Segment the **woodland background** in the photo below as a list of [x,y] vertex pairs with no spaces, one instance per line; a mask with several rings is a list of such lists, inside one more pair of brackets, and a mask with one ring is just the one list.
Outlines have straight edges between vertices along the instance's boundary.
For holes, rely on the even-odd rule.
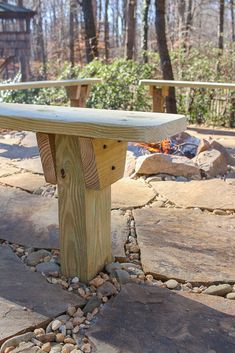
[[[146,88],[138,86],[138,80],[146,78],[203,81],[233,82],[235,75],[235,7],[234,0],[18,0],[12,1],[8,0],[8,3],[24,6],[37,12],[31,25],[32,34],[31,67],[31,79],[57,79],[95,76],[104,78],[103,84],[94,87],[88,105],[98,108],[141,110],[150,110],[151,107]],[[234,110],[234,92],[197,90],[192,89],[177,91],[177,108],[172,107],[172,111],[187,113],[191,122],[217,124],[230,127],[235,125]],[[2,99],[6,101],[26,101],[31,103],[66,104],[66,98],[63,91],[51,90],[50,94],[43,90],[37,90],[26,96],[23,92],[2,92]],[[212,102],[216,102],[217,114],[211,113]],[[19,74],[14,78],[19,81]]]

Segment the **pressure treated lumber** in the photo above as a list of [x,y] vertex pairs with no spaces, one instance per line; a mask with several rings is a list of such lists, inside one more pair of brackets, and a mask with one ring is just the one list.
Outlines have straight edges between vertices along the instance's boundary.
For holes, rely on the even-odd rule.
[[56,173],[55,146],[55,135],[53,134],[49,134],[38,132],[36,135],[41,161],[46,182],[50,183],[55,185],[57,182]]
[[111,185],[99,191],[87,189],[85,183],[85,178],[81,156],[79,138],[75,136],[56,135],[56,162],[58,185],[59,207],[60,240],[61,248],[61,259],[62,273],[66,276],[78,276],[81,280],[86,282],[95,276],[97,272],[101,270],[105,264],[112,260],[111,251]]
[[127,142],[118,141],[114,140],[103,139],[99,139],[79,138],[80,143],[81,157],[84,171],[85,183],[87,188],[98,190],[101,190],[119,180],[123,175],[125,166],[127,147]]
[[18,130],[71,135],[83,137],[112,139],[113,140],[155,142],[178,133],[186,129],[186,118],[182,115],[158,113],[103,110],[97,109],[48,106],[0,103],[0,127]]
[[26,89],[45,88],[65,87],[70,86],[85,85],[89,85],[94,84],[102,82],[102,80],[97,78],[86,78],[82,79],[67,80],[53,81],[36,81],[17,83],[5,84],[1,84],[0,86],[0,90],[22,90]]
[[205,82],[185,81],[165,80],[140,80],[140,85],[146,85],[158,87],[180,87],[205,88],[212,89],[216,88],[221,89],[235,90],[235,83],[227,83],[209,82]]
[[[55,166],[54,150],[53,150],[55,143],[55,135],[38,132],[36,135],[43,169],[45,180],[49,183],[53,184],[57,184],[57,179],[55,171],[56,167]],[[77,85],[65,86],[66,92],[68,97],[70,101],[70,105],[73,107],[85,107],[88,96],[90,92],[90,88],[91,84],[87,85],[77,82]]]

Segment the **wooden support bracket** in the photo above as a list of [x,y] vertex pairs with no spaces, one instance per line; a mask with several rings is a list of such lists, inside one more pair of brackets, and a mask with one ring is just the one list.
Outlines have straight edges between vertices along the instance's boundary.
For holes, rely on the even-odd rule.
[[123,175],[125,164],[127,148],[127,142],[118,141],[105,139],[98,139],[80,138],[81,157],[83,165],[86,187],[90,189],[101,190],[115,182],[120,179]]
[[[56,170],[55,161],[55,138],[52,134],[48,134],[40,132],[36,134],[41,160],[42,165],[45,179],[48,183],[53,184],[57,184],[57,178],[55,170]],[[74,107],[85,107],[87,98],[90,92],[90,85],[78,85],[76,86],[67,86],[65,87],[67,95],[70,100],[70,105]]]

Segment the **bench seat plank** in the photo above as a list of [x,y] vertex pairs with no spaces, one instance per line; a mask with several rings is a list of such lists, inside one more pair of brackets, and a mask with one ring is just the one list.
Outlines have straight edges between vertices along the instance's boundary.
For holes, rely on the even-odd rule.
[[0,128],[8,128],[12,129],[57,134],[71,135],[94,138],[103,138],[126,141],[135,141],[154,142],[176,134],[186,129],[186,118],[182,115],[160,113],[156,113],[125,111],[118,111],[94,109],[50,106],[31,105],[4,103],[0,103]]
[[68,87],[82,85],[90,85],[103,82],[102,81],[102,79],[94,78],[86,78],[82,79],[65,80],[53,81],[38,81],[24,82],[16,83],[4,84],[0,84],[0,90],[22,90],[26,89],[45,88]]

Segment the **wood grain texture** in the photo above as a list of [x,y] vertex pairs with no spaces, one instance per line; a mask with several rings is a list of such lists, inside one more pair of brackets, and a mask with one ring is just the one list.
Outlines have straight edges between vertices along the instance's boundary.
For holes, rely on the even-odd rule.
[[125,165],[127,147],[127,143],[119,141],[103,139],[99,139],[79,138],[80,144],[81,156],[83,165],[86,187],[90,189],[101,190],[112,184],[118,180],[123,177]]
[[[43,169],[45,178],[46,181],[52,184],[56,184],[57,180],[55,170],[56,169],[55,162],[55,153],[54,149],[55,141],[52,142],[52,135],[43,133],[37,133],[37,138],[40,154]],[[90,92],[89,86],[80,84],[75,86],[65,86],[66,91],[67,95],[70,100],[71,106],[77,107],[81,106],[81,107],[85,106],[88,93]]]
[[212,88],[224,89],[235,90],[235,83],[226,83],[208,82],[184,81],[164,80],[140,80],[140,85],[146,85],[160,87],[166,86],[171,87],[186,87],[199,88],[203,88],[214,89]]
[[67,87],[68,86],[89,85],[96,84],[102,82],[102,79],[94,78],[85,78],[83,79],[70,80],[52,81],[36,81],[19,83],[9,84],[1,84],[0,86],[0,90],[21,90],[25,89],[44,88]]
[[56,135],[56,164],[58,184],[59,206],[59,216],[62,272],[65,276],[78,276],[82,281],[86,282],[95,276],[97,272],[101,270],[105,264],[112,260],[111,251],[111,188],[110,186],[100,191],[88,190],[85,185],[85,180],[80,152],[79,137],[60,135]]
[[55,145],[55,135],[53,134],[47,134],[39,132],[36,135],[42,165],[46,182],[50,183],[51,184],[57,184],[56,169]]
[[155,112],[161,112],[163,113],[165,111],[164,106],[164,101],[163,92],[161,88],[156,88],[155,86],[151,86],[151,90],[152,100],[152,111]]
[[0,127],[21,130],[50,133],[72,135],[84,137],[99,138],[127,141],[134,141],[155,142],[183,131],[186,129],[186,118],[182,115],[175,114],[122,111],[118,111],[94,109],[65,107],[32,105],[16,104],[0,103]]

